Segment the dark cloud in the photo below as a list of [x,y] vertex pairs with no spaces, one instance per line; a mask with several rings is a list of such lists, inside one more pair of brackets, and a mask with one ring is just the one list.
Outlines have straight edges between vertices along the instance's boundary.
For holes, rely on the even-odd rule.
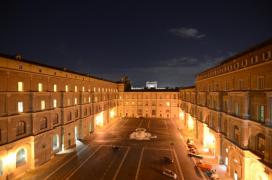
[[185,27],[180,27],[182,28],[173,28],[168,31],[170,32],[181,38],[199,39],[202,38],[206,37],[206,35],[202,33],[200,33],[198,29]]

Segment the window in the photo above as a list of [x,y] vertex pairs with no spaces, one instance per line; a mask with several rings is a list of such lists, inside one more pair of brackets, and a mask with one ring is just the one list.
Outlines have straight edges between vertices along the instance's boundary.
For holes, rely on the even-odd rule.
[[22,92],[23,90],[23,82],[18,82],[18,92]]
[[256,150],[263,155],[264,155],[265,147],[265,136],[263,134],[259,133],[256,138]]
[[38,91],[41,92],[43,91],[43,84],[42,83],[38,83]]
[[258,76],[257,79],[257,88],[260,89],[264,89],[264,82],[265,84],[264,80],[264,76]]
[[79,117],[78,116],[78,110],[76,110],[75,113],[75,118]]
[[42,100],[41,103],[41,110],[44,110],[45,108],[45,100]]
[[68,86],[69,85],[65,85],[65,91],[68,92],[69,91]]
[[84,116],[87,116],[87,108],[85,108],[84,112]]
[[58,122],[58,114],[56,113],[53,117],[53,125],[54,125],[58,124],[59,120]]
[[75,86],[74,91],[77,92],[77,86]]
[[244,88],[244,80],[240,79],[239,82],[239,90],[243,90]]
[[239,128],[236,126],[234,126],[234,142],[235,140],[238,144],[239,142],[239,134],[240,136]]
[[53,91],[56,92],[57,92],[57,85],[55,83],[53,86]]
[[155,116],[156,114],[156,110],[152,110],[152,115]]
[[72,113],[70,111],[67,115],[67,121],[73,120],[72,119]]
[[26,153],[25,149],[21,148],[16,154],[16,168],[26,163]]
[[23,102],[18,102],[18,110],[19,114],[21,112],[23,112]]
[[85,91],[85,87],[83,85],[82,90],[83,93]]
[[77,98],[74,99],[74,103],[76,106],[77,102]]
[[240,108],[239,103],[235,103],[235,115],[238,116],[239,116],[240,112]]
[[268,52],[264,52],[263,55],[263,59],[266,60],[270,59],[271,57],[271,51],[266,51]]
[[262,105],[261,104],[258,108],[258,121],[264,122],[264,106]]
[[23,121],[19,121],[18,123],[17,121],[16,130],[16,136],[18,136],[22,135],[26,133],[26,123]]
[[47,119],[48,118],[44,117],[40,120],[40,130],[48,128],[47,127]]
[[57,106],[57,100],[55,98],[53,101],[53,108],[56,108]]
[[67,102],[68,107],[70,104],[70,99],[68,97]]
[[90,104],[91,101],[91,98],[89,96],[88,100]]

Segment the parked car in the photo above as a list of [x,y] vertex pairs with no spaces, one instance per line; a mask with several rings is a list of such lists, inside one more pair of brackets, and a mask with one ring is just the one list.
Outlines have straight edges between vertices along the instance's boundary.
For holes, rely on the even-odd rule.
[[211,171],[212,167],[213,166],[207,163],[204,163],[200,161],[196,163],[197,168],[198,167],[203,171]]
[[174,179],[177,179],[177,174],[172,171],[168,169],[164,169],[162,173],[163,174]]
[[170,158],[165,156],[166,157],[163,157],[164,162],[171,164],[174,163],[173,159]]
[[197,158],[202,159],[203,159],[203,156],[199,155],[201,154],[190,153],[189,151],[188,156]]

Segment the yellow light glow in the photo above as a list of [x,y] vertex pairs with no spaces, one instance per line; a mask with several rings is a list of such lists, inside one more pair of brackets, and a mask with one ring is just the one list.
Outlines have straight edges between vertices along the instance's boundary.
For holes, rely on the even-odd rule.
[[115,112],[113,108],[110,112],[110,118],[114,118],[115,116]]
[[15,153],[11,153],[9,154],[5,157],[3,158],[3,162],[5,167],[9,167],[10,166],[16,162],[16,154]]
[[168,106],[170,106],[170,103],[168,102],[165,104]]
[[183,120],[184,120],[185,115],[183,111],[182,110],[179,114],[180,119]]
[[194,128],[194,122],[193,118],[189,115],[188,122],[188,128],[189,130],[193,130]]
[[209,132],[209,128],[206,126],[204,126],[204,136],[202,137],[204,137],[203,141],[204,141],[203,145],[204,143],[204,148],[207,148],[209,152],[211,152],[214,156],[215,154],[214,155],[215,151],[215,145],[216,147],[215,142],[216,144],[215,138],[213,134]]
[[104,123],[103,114],[103,112],[99,113],[95,118],[95,123],[97,126],[102,127]]

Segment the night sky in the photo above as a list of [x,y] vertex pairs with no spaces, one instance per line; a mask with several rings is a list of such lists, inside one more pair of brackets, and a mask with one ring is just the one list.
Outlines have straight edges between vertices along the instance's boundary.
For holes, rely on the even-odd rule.
[[128,75],[134,86],[143,86],[146,81],[158,81],[160,87],[169,86],[184,86],[193,85],[196,74],[207,68],[212,66],[229,57],[272,37],[272,5],[271,0],[240,1],[236,0],[196,1],[174,1],[170,0],[158,1],[129,1],[91,1],[48,1],[44,0],[18,1],[7,0],[0,3],[0,52],[5,54],[14,55],[19,52],[26,59],[53,66],[63,67],[83,73],[89,73],[93,75],[116,81],[124,75]]

